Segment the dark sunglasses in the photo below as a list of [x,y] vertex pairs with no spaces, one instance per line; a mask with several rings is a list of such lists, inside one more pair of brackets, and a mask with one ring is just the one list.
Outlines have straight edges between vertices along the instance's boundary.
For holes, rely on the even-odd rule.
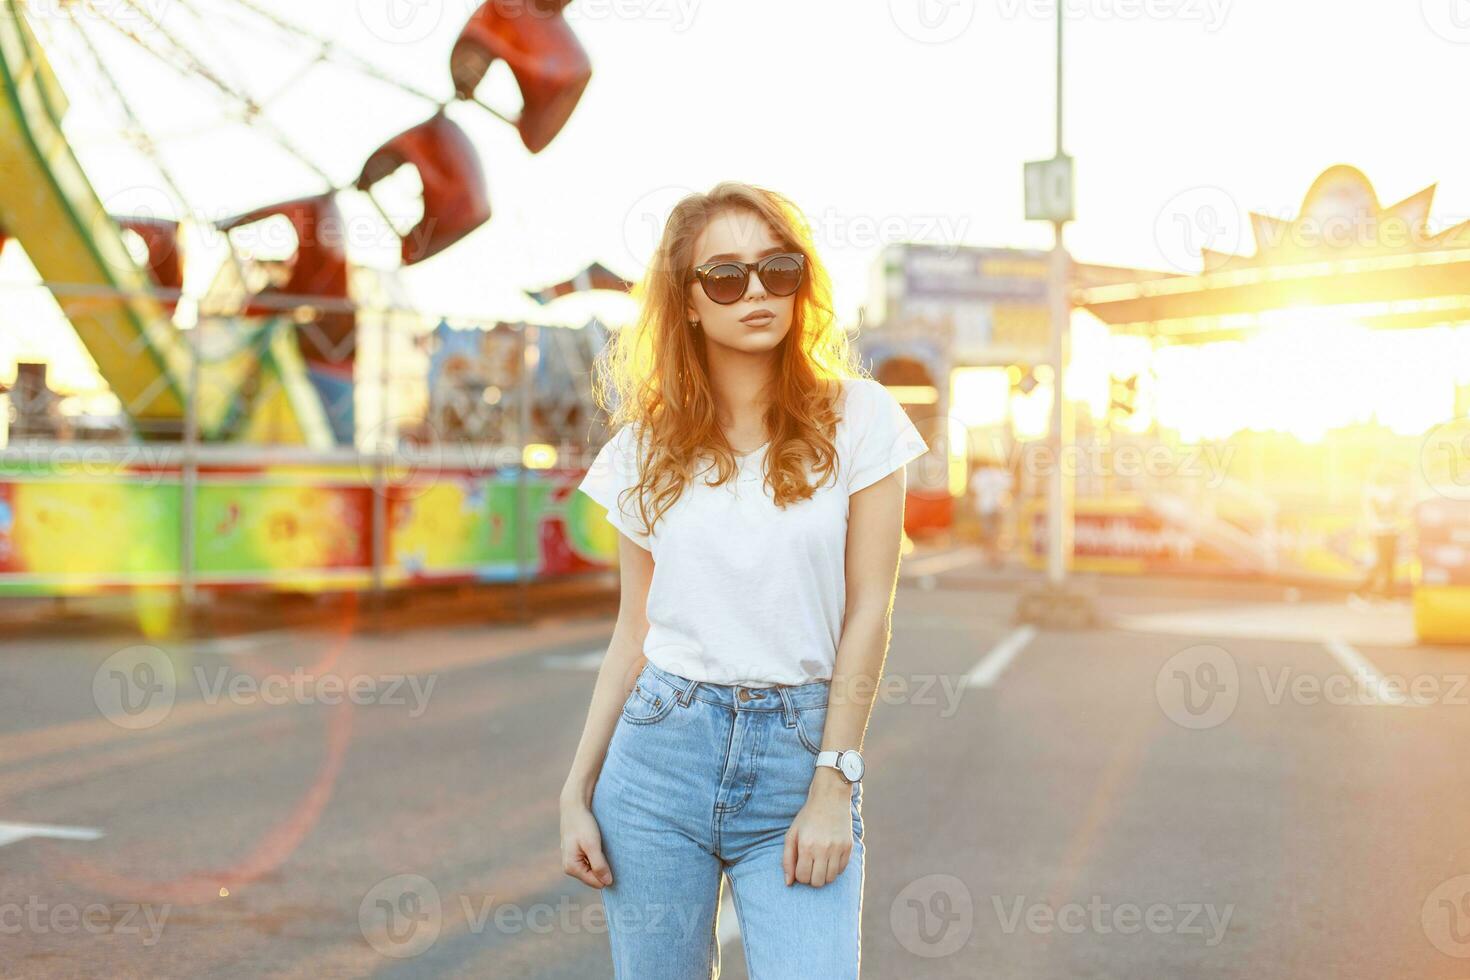
[[696,267],[689,279],[699,281],[707,297],[717,304],[728,305],[738,302],[746,293],[752,269],[766,290],[776,296],[788,296],[796,292],[803,278],[805,257],[802,253],[788,252],[769,255],[753,263],[728,260],[706,263]]

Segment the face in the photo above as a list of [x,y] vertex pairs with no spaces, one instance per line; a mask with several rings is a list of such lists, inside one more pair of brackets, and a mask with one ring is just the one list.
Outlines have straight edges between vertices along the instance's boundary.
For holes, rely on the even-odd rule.
[[[708,343],[748,353],[757,353],[775,349],[790,330],[798,292],[784,297],[770,293],[752,269],[744,296],[733,304],[723,305],[711,301],[698,281],[689,282],[687,318],[699,322]],[[690,270],[707,262],[731,259],[752,263],[774,252],[793,251],[778,240],[764,220],[751,212],[742,209],[726,211],[713,217],[695,242]],[[758,311],[769,311],[771,316],[751,317]]]

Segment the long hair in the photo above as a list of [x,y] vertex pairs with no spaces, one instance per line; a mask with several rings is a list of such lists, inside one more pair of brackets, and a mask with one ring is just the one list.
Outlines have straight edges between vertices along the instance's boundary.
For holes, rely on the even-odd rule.
[[600,407],[609,412],[609,430],[631,425],[639,448],[639,481],[627,491],[635,494],[647,534],[693,479],[702,459],[712,459],[716,477],[706,485],[720,486],[737,473],[734,453],[717,422],[703,331],[692,327],[686,316],[694,243],[712,218],[731,209],[744,209],[763,219],[783,248],[804,254],[806,271],[795,299],[791,328],[777,349],[765,425],[772,437],[765,457],[764,482],[779,507],[809,498],[836,468],[835,435],[842,378],[863,377],[856,353],[832,308],[830,276],[816,254],[810,229],[799,209],[787,198],[766,188],[725,180],[706,193],[687,195],[673,208],[651,262],[631,292],[640,309],[635,322],[615,332],[599,357],[593,392]]

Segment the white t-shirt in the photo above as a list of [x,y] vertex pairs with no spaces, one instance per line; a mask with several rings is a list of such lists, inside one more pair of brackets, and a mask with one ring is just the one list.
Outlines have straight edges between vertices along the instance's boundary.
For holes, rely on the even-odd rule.
[[831,679],[846,609],[845,560],[849,495],[870,485],[927,452],[926,443],[897,399],[875,380],[843,379],[845,394],[835,435],[836,469],[808,499],[779,509],[765,485],[762,467],[769,443],[736,459],[740,470],[727,484],[711,488],[702,482],[715,476],[712,464],[698,473],[647,536],[639,533],[643,526],[633,491],[618,505],[623,490],[637,483],[638,456],[631,427],[623,426],[602,448],[578,488],[607,509],[607,520],[637,544],[651,551],[655,564],[646,610],[650,627],[642,654],[658,667],[695,680],[758,687]]

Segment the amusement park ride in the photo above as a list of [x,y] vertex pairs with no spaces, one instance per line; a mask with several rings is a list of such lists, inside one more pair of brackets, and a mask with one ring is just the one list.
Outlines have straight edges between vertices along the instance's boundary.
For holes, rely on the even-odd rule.
[[[467,135],[444,111],[453,102],[473,103],[514,126],[526,150],[538,154],[554,140],[576,107],[591,75],[588,57],[562,15],[568,0],[490,1],[475,9],[453,46],[447,70],[453,94],[443,98],[421,91],[335,44],[292,24],[253,0],[226,0],[234,13],[318,52],[315,57],[388,82],[430,104],[427,119],[390,138],[368,156],[354,180],[340,184],[264,120],[261,102],[223,80],[163,18],[148,19],[143,3],[94,4],[86,0],[38,5],[22,0],[0,0],[0,232],[0,244],[17,239],[120,402],[137,438],[170,442],[184,436],[193,391],[194,430],[203,441],[266,441],[322,448],[353,443],[353,365],[362,302],[344,241],[340,195],[360,192],[401,239],[401,265],[413,266],[442,252],[491,219],[491,207],[481,162]],[[180,216],[197,214],[139,122],[127,84],[102,56],[101,35],[130,43],[182,75],[217,92],[240,118],[253,123],[316,173],[324,186],[318,193],[260,205],[212,224],[229,248],[203,295],[191,301],[182,290],[192,262],[208,260],[187,250],[182,218],[109,213],[63,127],[69,106],[38,30],[48,37],[67,31],[72,47],[90,54],[96,80],[126,112],[132,140],[148,152]],[[404,167],[413,168],[422,186],[422,218],[402,233],[374,195],[375,187]],[[282,219],[295,231],[296,249],[281,269],[254,260],[235,245],[238,231]],[[519,114],[506,116],[476,94],[496,59],[507,65],[524,100]],[[202,0],[182,0],[182,7],[202,21]]]
[[[149,608],[193,604],[202,590],[378,591],[421,583],[516,582],[605,567],[616,558],[616,534],[593,501],[573,491],[594,410],[586,373],[608,332],[597,320],[580,330],[469,318],[472,330],[433,320],[408,300],[397,273],[449,251],[493,216],[483,166],[461,123],[480,108],[512,126],[527,153],[541,154],[566,126],[591,78],[589,58],[563,16],[568,0],[488,0],[445,45],[447,67],[437,84],[380,67],[331,38],[282,17],[331,17],[331,10],[257,0],[0,0],[0,247],[35,267],[27,288],[50,295],[121,409],[117,415],[65,426],[42,363],[21,363],[9,400],[19,419],[0,451],[0,596],[127,592]],[[525,292],[538,305],[584,289],[628,292],[630,284],[595,262],[568,280]],[[326,122],[335,112],[384,127],[383,142],[359,157]],[[105,470],[78,481],[62,466],[85,438]],[[311,183],[274,185],[282,155],[306,169]],[[354,418],[354,394],[377,395],[377,418]],[[354,246],[363,228],[380,249],[373,264]],[[490,102],[508,102],[519,89],[519,111],[503,112]],[[389,416],[395,390],[405,403],[403,415]]]

